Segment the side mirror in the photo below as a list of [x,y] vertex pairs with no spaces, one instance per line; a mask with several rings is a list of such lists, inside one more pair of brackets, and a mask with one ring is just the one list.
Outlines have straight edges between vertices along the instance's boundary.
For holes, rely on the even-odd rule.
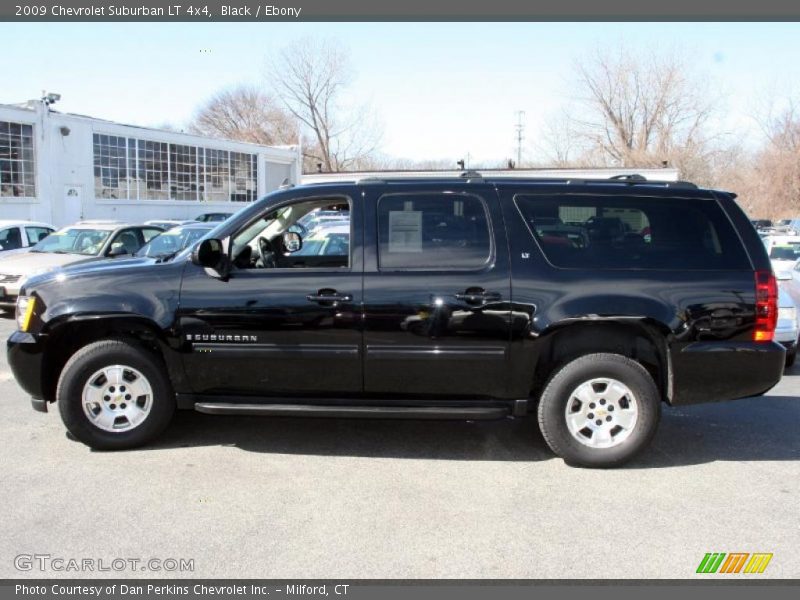
[[302,247],[303,243],[302,238],[299,233],[292,231],[288,231],[283,234],[283,245],[287,253],[293,253],[299,251]]
[[192,251],[191,259],[193,263],[197,265],[213,271],[215,276],[221,279],[226,279],[229,270],[227,257],[224,252],[222,242],[218,239],[203,239]]

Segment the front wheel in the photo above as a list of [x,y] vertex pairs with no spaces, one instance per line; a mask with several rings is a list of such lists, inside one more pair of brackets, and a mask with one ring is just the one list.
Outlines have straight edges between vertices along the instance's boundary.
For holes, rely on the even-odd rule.
[[127,449],[143,445],[158,435],[169,424],[175,408],[174,395],[159,358],[149,351],[133,343],[121,340],[104,340],[87,345],[74,354],[66,364],[59,379],[56,397],[62,419],[70,434],[92,448],[103,450]]
[[569,464],[588,467],[614,467],[629,461],[648,444],[656,431],[660,416],[661,400],[652,376],[638,363],[622,355],[599,353],[582,356],[566,364],[551,377],[541,397],[538,408],[538,420],[543,437],[552,450]]

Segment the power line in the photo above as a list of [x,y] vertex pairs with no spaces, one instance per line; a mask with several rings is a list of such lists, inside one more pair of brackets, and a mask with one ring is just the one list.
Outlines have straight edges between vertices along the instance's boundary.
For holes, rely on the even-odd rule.
[[526,111],[520,110],[516,112],[517,116],[517,122],[515,127],[517,136],[517,168],[521,167],[522,141],[525,139],[524,136],[525,125],[523,119]]

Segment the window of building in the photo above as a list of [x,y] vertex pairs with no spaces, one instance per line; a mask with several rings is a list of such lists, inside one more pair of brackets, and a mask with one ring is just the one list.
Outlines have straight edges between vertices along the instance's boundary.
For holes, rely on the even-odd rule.
[[94,168],[96,197],[102,199],[165,200],[179,200],[217,202],[239,201],[250,202],[257,198],[257,154],[244,153],[101,134],[94,134]]
[[36,197],[35,180],[35,171],[33,141],[33,130],[32,125],[0,121],[0,197]]
[[429,194],[392,194],[381,197],[378,202],[379,250],[379,265],[381,269],[478,269],[487,265],[491,258],[491,239],[487,212],[482,200],[471,195],[433,193]]
[[692,270],[734,269],[749,268],[749,261],[732,227],[716,201],[705,199],[633,197],[629,196],[595,196],[566,194],[562,196],[519,195],[514,198],[519,211],[549,262],[556,267],[593,270],[600,269],[669,269]]

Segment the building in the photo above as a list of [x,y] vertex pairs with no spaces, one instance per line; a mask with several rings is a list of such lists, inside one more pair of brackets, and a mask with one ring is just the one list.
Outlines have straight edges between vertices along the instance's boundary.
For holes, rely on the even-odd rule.
[[39,220],[61,226],[83,219],[114,219],[132,221],[155,219],[191,219],[205,212],[231,212],[277,188],[285,181],[296,184],[301,176],[302,158],[300,147],[271,147],[121,124],[85,116],[55,112],[50,106],[52,97],[22,105],[0,105],[0,218]]
[[[590,168],[584,169],[562,168],[521,168],[519,169],[475,169],[485,177],[559,178],[576,179],[602,179],[633,174],[637,174],[654,181],[678,181],[680,172],[674,168]],[[301,179],[304,184],[352,180],[356,179],[371,178],[432,177],[458,177],[464,172],[460,170],[402,170],[398,171],[376,171],[304,174]]]

